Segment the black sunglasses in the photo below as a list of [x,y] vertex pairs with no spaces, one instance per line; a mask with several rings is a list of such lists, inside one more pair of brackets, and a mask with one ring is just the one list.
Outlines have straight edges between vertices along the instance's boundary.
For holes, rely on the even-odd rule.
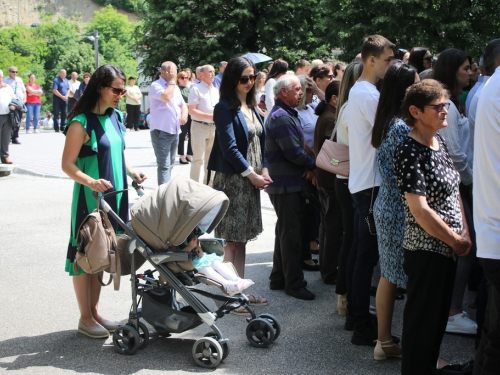
[[448,103],[443,103],[432,105],[433,104],[426,105],[433,107],[438,113],[442,112],[444,108],[447,110],[449,109],[450,105],[450,103],[446,102]]
[[334,76],[333,74],[328,74],[330,75],[324,75],[319,78],[323,78],[327,77],[330,81],[331,80],[335,77]]
[[124,95],[127,91],[126,89],[122,89],[113,87],[112,86],[108,86],[111,90],[113,94],[119,96]]
[[257,76],[255,75],[252,75],[248,76],[242,76],[239,78],[239,82],[242,84],[246,84],[250,81],[252,83],[254,83],[256,79]]
[[9,71],[12,73],[18,73],[18,71]]
[[434,58],[433,57],[431,54],[430,56],[424,57],[423,60],[427,60],[430,61]]

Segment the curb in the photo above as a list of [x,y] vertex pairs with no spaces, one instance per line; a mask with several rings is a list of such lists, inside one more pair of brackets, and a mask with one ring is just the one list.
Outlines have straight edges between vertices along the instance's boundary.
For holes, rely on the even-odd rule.
[[24,175],[28,175],[38,177],[46,178],[65,179],[69,179],[69,177],[50,174],[44,173],[39,172],[24,168],[20,167],[14,167],[12,171],[12,173],[14,173]]

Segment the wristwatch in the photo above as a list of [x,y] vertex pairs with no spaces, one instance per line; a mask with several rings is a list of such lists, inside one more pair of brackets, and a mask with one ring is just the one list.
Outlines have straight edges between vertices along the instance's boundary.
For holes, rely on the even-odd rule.
[[169,84],[167,85],[176,85],[176,83],[172,81],[167,83]]

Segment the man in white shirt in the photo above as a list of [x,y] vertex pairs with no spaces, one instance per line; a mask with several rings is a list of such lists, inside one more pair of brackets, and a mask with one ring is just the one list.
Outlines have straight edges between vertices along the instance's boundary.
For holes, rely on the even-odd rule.
[[371,235],[366,219],[373,201],[375,201],[381,181],[376,162],[376,151],[371,143],[373,126],[380,95],[375,85],[379,80],[383,78],[388,68],[393,64],[394,54],[394,44],[381,35],[372,35],[365,38],[361,52],[364,68],[362,75],[350,90],[346,116],[349,127],[349,151],[350,163],[349,186],[355,208],[354,213],[354,239],[347,269],[347,292],[349,320],[354,323],[354,330],[351,342],[356,345],[375,345],[378,335],[377,325],[371,317],[369,310],[371,280],[374,268],[378,261],[378,254],[377,235]]
[[500,197],[498,190],[500,183],[500,121],[500,39],[495,39],[489,43],[485,50],[484,59],[485,70],[490,73],[494,68],[494,73],[482,89],[477,108],[474,155],[473,176],[473,210],[476,234],[477,256],[480,260],[487,282],[488,299],[482,335],[480,343],[475,356],[474,375],[485,375],[498,374],[500,367],[500,221]]
[[[3,82],[11,86],[16,96],[23,104],[26,103],[27,99],[26,89],[23,81],[18,75],[18,69],[14,66],[9,66],[9,76],[4,78]],[[17,123],[12,123],[12,132],[11,139],[13,144],[22,144],[19,140],[19,132],[22,113],[19,113],[19,116],[13,116],[17,119],[19,119]]]
[[72,72],[71,74],[71,78],[69,81],[68,102],[68,113],[70,112],[76,103],[77,102],[77,98],[75,96],[80,86],[81,82],[77,80],[78,76],[77,72]]
[[[189,113],[192,119],[191,128],[191,145],[193,153],[193,157],[191,163],[190,178],[198,182],[204,182],[208,184],[207,178],[208,174],[207,167],[214,140],[215,132],[215,125],[213,119],[213,114],[214,106],[219,102],[219,90],[213,86],[215,71],[213,66],[209,65],[205,65],[200,69],[201,81],[198,85],[192,86],[189,94],[188,101]],[[204,166],[204,180],[200,181],[201,167]]]

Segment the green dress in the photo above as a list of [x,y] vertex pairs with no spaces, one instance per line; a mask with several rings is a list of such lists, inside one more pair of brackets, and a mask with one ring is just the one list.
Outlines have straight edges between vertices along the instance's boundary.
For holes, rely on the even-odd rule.
[[[84,173],[95,179],[105,179],[110,181],[114,187],[105,192],[127,189],[127,179],[124,155],[125,143],[124,137],[126,129],[123,123],[123,114],[117,110],[109,109],[104,116],[91,113],[81,114],[67,121],[65,135],[71,122],[76,121],[82,124],[90,138],[82,147],[76,161],[77,167]],[[77,249],[76,233],[83,219],[97,207],[97,201],[93,198],[91,189],[75,181],[71,210],[71,231],[66,260],[65,269],[70,275],[75,275],[73,268]],[[120,193],[105,200],[124,222],[128,221],[128,194]],[[110,217],[114,229],[118,232],[118,224]],[[79,268],[81,274],[85,272]]]

